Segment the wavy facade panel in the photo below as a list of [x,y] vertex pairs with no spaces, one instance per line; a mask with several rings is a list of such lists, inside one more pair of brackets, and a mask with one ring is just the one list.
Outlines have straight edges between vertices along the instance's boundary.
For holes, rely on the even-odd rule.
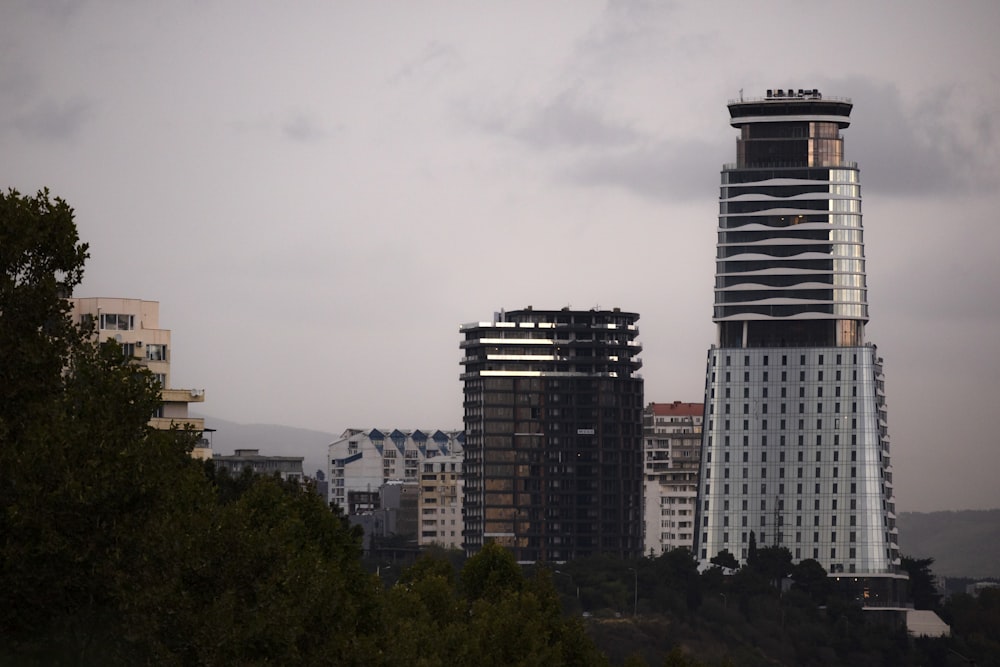
[[841,131],[850,125],[851,101],[824,97],[816,90],[776,91],[760,99],[730,102],[731,125],[739,131],[736,163],[724,167],[721,177],[713,320],[717,325],[717,339],[707,357],[704,424],[695,552],[704,562],[725,549],[745,562],[753,543],[788,548],[795,560],[816,559],[832,576],[855,575],[871,582],[866,599],[870,606],[897,605],[905,576],[900,573],[882,360],[864,335],[869,316],[858,165],[845,161]]

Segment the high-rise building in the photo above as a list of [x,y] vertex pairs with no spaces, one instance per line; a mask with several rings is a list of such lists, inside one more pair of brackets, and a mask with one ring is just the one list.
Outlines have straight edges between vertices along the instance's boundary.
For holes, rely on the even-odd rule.
[[707,356],[706,415],[702,454],[696,553],[704,562],[724,549],[745,561],[752,532],[758,545],[788,547],[795,560],[816,559],[830,574],[850,573],[867,582],[866,598],[886,600],[900,578],[892,475],[881,357],[865,337],[868,309],[858,165],[844,159],[842,130],[850,125],[851,100],[823,96],[816,90],[768,90],[766,97],[729,102],[730,124],[739,131],[736,163],[724,166],[721,179],[714,313],[718,337]]
[[462,325],[465,441],[464,471],[465,549],[471,555],[489,541],[511,549],[518,562],[559,562],[604,552],[632,559],[641,555],[641,524],[643,380],[639,374],[638,315],[618,310],[534,310],[530,308],[496,314],[493,321]]
[[675,401],[671,403],[649,403],[644,410],[644,480],[643,484],[644,514],[644,554],[652,557],[679,547],[693,550],[704,404]]
[[[170,368],[172,350],[170,330],[159,328],[159,302],[125,298],[70,298],[74,317],[84,326],[92,326],[99,342],[112,339],[120,344],[125,354],[134,363],[148,368],[161,385],[162,407],[151,417],[150,424],[159,429],[169,429],[174,426],[184,429],[189,428],[205,433],[204,418],[189,416],[188,407],[190,403],[204,402],[204,389],[173,389]],[[212,452],[208,439],[202,438],[191,454],[196,458],[211,458]]]

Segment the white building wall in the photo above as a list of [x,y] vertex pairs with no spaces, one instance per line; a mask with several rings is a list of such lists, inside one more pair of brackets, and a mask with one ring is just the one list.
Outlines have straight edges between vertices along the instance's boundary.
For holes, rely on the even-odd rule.
[[422,430],[380,429],[359,429],[351,428],[344,431],[340,438],[328,446],[329,500],[347,511],[348,495],[350,491],[376,491],[386,482],[393,481],[418,482],[421,464],[427,459],[461,453],[464,436],[464,431],[454,430],[446,431],[435,429]]

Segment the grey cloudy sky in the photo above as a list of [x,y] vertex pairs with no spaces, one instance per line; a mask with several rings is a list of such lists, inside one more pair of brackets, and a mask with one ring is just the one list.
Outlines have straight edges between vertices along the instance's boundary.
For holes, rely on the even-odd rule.
[[80,296],[122,296],[161,301],[161,324],[173,330],[173,385],[206,388],[205,413],[233,421],[283,424],[340,433],[346,426],[460,427],[459,323],[487,319],[501,307],[619,307],[640,312],[647,401],[702,400],[705,353],[714,336],[711,313],[719,169],[735,159],[735,131],[728,126],[727,100],[777,87],[810,87],[855,101],[852,127],[845,131],[847,157],[861,163],[872,320],[867,332],[885,358],[898,507],[905,511],[1000,507],[1000,444],[994,422],[1000,377],[1000,224],[1000,46],[1000,5],[994,1],[942,2],[439,2],[15,1],[0,5],[0,185],[30,193],[46,185],[73,205],[92,256]]

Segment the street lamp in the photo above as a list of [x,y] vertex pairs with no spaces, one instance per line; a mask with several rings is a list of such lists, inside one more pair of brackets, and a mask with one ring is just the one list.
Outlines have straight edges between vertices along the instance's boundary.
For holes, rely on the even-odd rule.
[[565,576],[570,580],[571,586],[575,587],[577,600],[579,600],[580,596],[580,590],[579,585],[576,585],[574,580],[572,576],[568,573],[558,570],[553,570],[553,573]]

